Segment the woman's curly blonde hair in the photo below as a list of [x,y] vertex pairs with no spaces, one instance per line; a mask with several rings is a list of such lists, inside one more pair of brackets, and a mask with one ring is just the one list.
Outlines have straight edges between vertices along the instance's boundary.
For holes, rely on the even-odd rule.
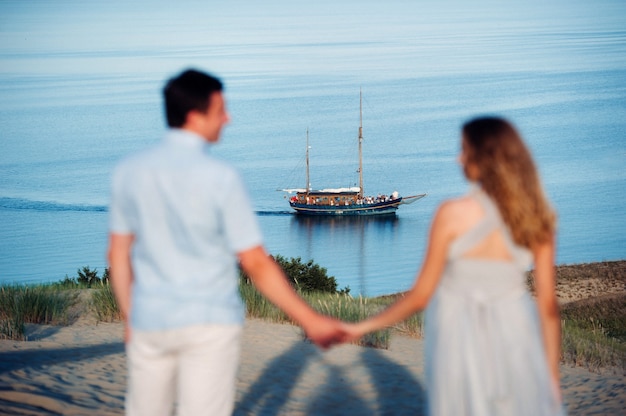
[[464,125],[462,131],[466,149],[466,163],[475,165],[478,172],[478,181],[484,190],[495,202],[516,243],[527,248],[531,248],[550,239],[556,228],[556,216],[546,198],[541,185],[538,173],[530,153],[514,127],[504,119],[493,117],[485,117],[472,120]]

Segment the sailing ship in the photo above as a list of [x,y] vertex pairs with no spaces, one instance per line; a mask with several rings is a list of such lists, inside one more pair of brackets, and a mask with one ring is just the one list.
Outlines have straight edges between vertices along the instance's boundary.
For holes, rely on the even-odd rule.
[[396,190],[389,195],[368,196],[364,195],[363,176],[362,149],[363,138],[362,131],[362,93],[360,93],[358,143],[359,165],[359,187],[334,188],[315,190],[311,189],[309,171],[309,147],[308,128],[307,132],[306,155],[306,188],[284,189],[282,191],[296,194],[289,198],[290,207],[295,210],[297,214],[320,216],[361,216],[384,215],[395,215],[400,205],[412,203],[426,196],[425,194],[401,197]]

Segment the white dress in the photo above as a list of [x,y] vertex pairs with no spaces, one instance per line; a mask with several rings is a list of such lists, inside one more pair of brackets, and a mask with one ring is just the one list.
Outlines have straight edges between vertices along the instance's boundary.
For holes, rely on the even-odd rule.
[[[532,259],[530,251],[514,244],[507,228],[502,221],[496,206],[484,192],[475,189],[470,195],[480,202],[486,213],[479,223],[452,243],[448,255],[446,267],[437,289],[426,310],[425,319],[425,357],[429,415],[524,415],[533,416],[562,414],[563,410],[555,397],[551,383],[543,345],[536,305],[527,289],[525,273]],[[496,229],[503,234],[512,261],[464,256],[469,251]]]

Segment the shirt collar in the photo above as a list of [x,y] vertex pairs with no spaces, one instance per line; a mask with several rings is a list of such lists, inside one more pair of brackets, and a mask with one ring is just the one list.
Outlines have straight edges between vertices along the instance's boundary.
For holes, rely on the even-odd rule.
[[177,128],[173,128],[169,129],[165,136],[165,142],[168,143],[174,144],[178,146],[184,146],[190,148],[195,148],[203,150],[207,150],[209,145],[210,144],[199,135],[194,133],[187,130]]

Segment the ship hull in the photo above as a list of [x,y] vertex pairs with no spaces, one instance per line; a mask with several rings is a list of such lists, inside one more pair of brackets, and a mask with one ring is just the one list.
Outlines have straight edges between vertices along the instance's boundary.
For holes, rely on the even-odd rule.
[[386,215],[395,215],[398,208],[402,202],[402,198],[398,198],[390,201],[370,204],[357,204],[342,206],[320,205],[295,202],[290,202],[291,208],[295,210],[297,214],[301,215],[322,216],[363,216]]

